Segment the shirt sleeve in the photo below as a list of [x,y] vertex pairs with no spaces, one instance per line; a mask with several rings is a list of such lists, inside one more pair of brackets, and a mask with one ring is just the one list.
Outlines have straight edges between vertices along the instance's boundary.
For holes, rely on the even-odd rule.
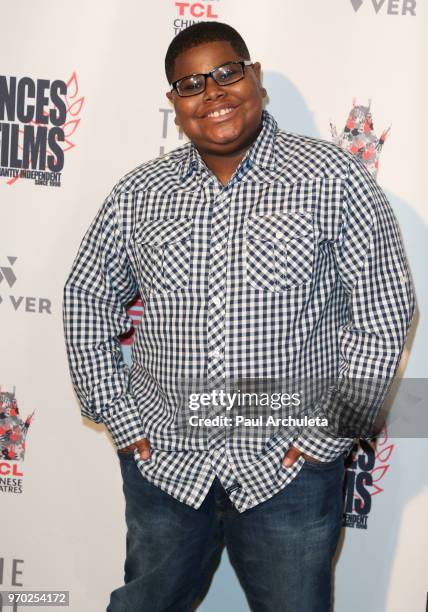
[[362,162],[352,157],[349,164],[340,234],[333,247],[338,274],[348,297],[348,321],[339,329],[340,357],[337,379],[317,402],[313,415],[328,419],[326,429],[313,427],[303,429],[293,445],[321,461],[330,461],[352,447],[353,437],[372,437],[378,415],[398,367],[415,308],[415,301],[410,274],[396,220],[387,198]]
[[64,288],[63,297],[63,318],[66,347],[72,383],[80,403],[82,415],[98,423],[104,423],[108,428],[117,447],[121,448],[145,437],[138,409],[129,387],[130,371],[123,359],[119,337],[130,329],[132,323],[124,308],[137,294],[139,288],[132,272],[118,224],[113,191],[98,212],[82,240]]

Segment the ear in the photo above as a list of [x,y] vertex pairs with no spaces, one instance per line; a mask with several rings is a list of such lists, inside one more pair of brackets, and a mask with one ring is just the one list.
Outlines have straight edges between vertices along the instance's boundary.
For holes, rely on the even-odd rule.
[[265,88],[263,87],[261,77],[261,65],[258,61],[253,64],[253,70],[257,81],[259,86],[260,91],[262,98],[268,97],[267,96],[267,92]]
[[[174,92],[170,91],[166,92],[166,94],[167,98],[174,107],[175,110],[174,97]],[[179,125],[176,114],[175,113],[174,120],[175,123],[178,127]]]

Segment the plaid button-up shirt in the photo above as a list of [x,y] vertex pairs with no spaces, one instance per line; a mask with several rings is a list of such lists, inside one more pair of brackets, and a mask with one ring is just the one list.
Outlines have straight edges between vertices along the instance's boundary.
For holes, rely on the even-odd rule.
[[[281,428],[272,436],[242,436],[220,427],[207,437],[186,436],[177,424],[180,380],[281,380],[320,377],[338,379],[380,377],[390,383],[396,370],[414,310],[412,287],[396,221],[385,195],[360,161],[329,142],[281,131],[272,116],[264,110],[262,130],[227,185],[223,186],[206,166],[191,142],[153,161],[142,164],[119,181],[105,201],[83,239],[64,289],[64,325],[71,377],[84,417],[105,423],[119,449],[147,436],[151,443],[151,458],[143,462],[136,449],[133,457],[145,478],[177,499],[198,509],[217,475],[236,508],[241,512],[270,498],[294,479],[305,461],[302,455],[291,468],[282,466],[282,459],[291,444],[325,463],[350,450],[353,439],[321,435],[304,427]],[[145,309],[134,340],[131,369],[124,363],[118,337],[130,329],[131,321],[125,307],[139,292]],[[328,414],[328,395],[319,401],[313,414]]]

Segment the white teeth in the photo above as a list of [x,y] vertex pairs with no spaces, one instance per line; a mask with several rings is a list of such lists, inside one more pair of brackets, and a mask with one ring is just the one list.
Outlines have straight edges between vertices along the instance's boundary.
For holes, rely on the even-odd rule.
[[217,117],[230,113],[234,109],[230,108],[226,108],[218,111],[214,111],[214,112],[208,114],[208,117]]

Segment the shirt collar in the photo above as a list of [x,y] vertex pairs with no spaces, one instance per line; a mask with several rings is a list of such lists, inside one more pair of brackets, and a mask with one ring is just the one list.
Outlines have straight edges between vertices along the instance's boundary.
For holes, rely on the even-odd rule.
[[[248,163],[261,169],[275,170],[275,135],[278,128],[278,124],[269,112],[263,109],[262,118],[262,128],[257,138],[247,152],[240,165],[244,163]],[[182,181],[191,175],[194,172],[203,171],[206,167],[195,145],[190,143],[188,151],[181,165],[180,173]]]

